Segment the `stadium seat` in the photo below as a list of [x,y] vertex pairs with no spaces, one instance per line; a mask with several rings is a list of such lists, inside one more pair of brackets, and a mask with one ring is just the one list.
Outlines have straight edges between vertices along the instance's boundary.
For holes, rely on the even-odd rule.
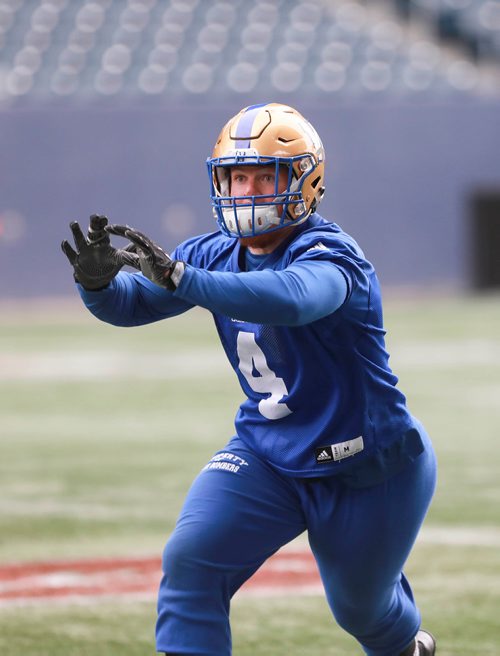
[[[261,94],[306,92],[320,97],[326,94],[340,98],[358,94],[478,93],[482,57],[500,71],[500,2],[496,0],[395,0],[391,3],[371,3],[366,0],[256,0],[251,3],[239,0],[126,0],[117,3],[110,0],[12,0],[0,3],[0,103],[7,104],[30,102],[98,101],[109,97],[115,100],[165,96],[234,95],[250,93],[257,88]],[[429,26],[428,37],[408,37],[408,21],[422,20]],[[465,55],[452,58],[444,50],[451,39],[463,43]],[[384,4],[384,11],[374,11],[374,6]]]

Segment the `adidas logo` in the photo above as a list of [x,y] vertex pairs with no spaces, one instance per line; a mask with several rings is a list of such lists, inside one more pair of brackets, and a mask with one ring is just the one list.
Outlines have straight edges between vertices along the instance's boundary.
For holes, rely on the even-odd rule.
[[316,449],[316,462],[319,463],[327,461],[330,461],[334,459],[333,454],[331,447],[327,446],[328,447],[320,447]]

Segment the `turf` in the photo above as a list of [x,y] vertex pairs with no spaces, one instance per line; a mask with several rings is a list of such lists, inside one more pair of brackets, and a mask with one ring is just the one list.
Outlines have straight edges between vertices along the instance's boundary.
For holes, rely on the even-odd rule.
[[[131,330],[113,328],[97,322],[75,303],[0,307],[0,558],[3,563],[57,558],[147,554],[159,554],[173,524],[190,480],[232,433],[232,417],[242,395],[228,367],[207,313],[198,310],[169,322]],[[439,460],[439,485],[426,525],[431,534],[418,543],[407,567],[427,625],[439,638],[439,656],[498,655],[500,591],[500,530],[498,521],[500,441],[500,297],[437,298],[388,298],[385,311],[391,360],[413,412],[422,420],[433,438]],[[154,601],[103,600],[90,604],[58,604],[0,608],[0,654],[128,656],[153,653]],[[233,603],[234,656],[352,655],[361,653],[352,640],[335,626],[322,597],[256,599],[242,596]]]

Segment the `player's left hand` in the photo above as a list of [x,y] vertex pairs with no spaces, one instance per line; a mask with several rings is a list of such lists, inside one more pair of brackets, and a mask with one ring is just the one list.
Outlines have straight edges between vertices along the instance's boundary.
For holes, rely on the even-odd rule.
[[131,241],[139,258],[140,267],[143,275],[156,284],[166,288],[171,291],[175,291],[184,271],[184,263],[173,259],[159,246],[143,233],[136,230],[128,226],[118,225],[110,225],[105,228],[107,233],[124,237]]

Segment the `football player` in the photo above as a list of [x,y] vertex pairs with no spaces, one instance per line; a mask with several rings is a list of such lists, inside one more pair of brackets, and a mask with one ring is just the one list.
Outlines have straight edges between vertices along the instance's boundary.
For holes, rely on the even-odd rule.
[[[389,366],[384,340],[381,293],[375,270],[353,238],[316,212],[324,191],[325,152],[317,132],[301,114],[289,106],[272,103],[248,106],[225,124],[208,161],[212,206],[220,230],[186,240],[170,255],[141,232],[127,226],[106,225],[106,217],[92,216],[88,237],[73,223],[76,250],[63,241],[63,249],[72,264],[82,300],[95,316],[114,325],[133,326],[171,317],[199,305],[211,311],[224,349],[246,396],[236,414],[234,437],[207,463],[190,488],[175,529],[165,547],[158,602],[157,651],[170,655],[230,656],[229,601],[242,584],[278,549],[306,530],[333,615],[369,656],[431,656],[436,652],[434,637],[420,628],[420,614],[403,569],[434,493],[436,472],[434,451],[424,428],[412,414]],[[111,246],[109,234],[125,237],[130,242],[126,249]],[[141,270],[134,273],[119,271],[125,263]]]

